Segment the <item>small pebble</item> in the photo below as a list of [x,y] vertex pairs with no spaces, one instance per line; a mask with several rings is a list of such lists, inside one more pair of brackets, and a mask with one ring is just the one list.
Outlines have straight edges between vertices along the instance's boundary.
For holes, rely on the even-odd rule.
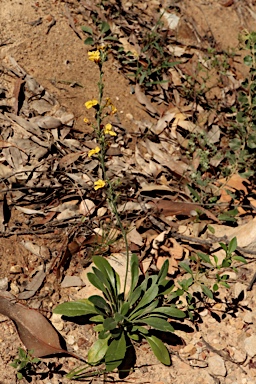
[[17,264],[18,265],[14,265],[10,267],[10,273],[17,274],[22,272],[22,268],[21,266]]
[[254,335],[247,337],[244,341],[244,348],[249,357],[254,357],[256,354],[256,336]]
[[222,357],[218,355],[213,355],[215,356],[210,356],[208,359],[208,368],[211,374],[224,377],[226,374],[226,369],[224,361]]
[[0,290],[7,290],[8,286],[8,278],[6,277],[2,278],[0,280]]

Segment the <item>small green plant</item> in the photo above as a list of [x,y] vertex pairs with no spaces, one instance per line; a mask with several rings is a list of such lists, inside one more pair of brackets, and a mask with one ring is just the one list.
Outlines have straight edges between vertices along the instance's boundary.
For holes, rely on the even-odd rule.
[[[190,318],[193,318],[193,311],[196,307],[192,304],[193,300],[193,296],[191,293],[191,287],[193,291],[199,290],[207,297],[214,300],[214,292],[218,291],[220,287],[230,288],[228,281],[228,275],[224,272],[230,267],[233,271],[238,272],[233,262],[237,261],[243,263],[247,263],[246,259],[241,256],[233,254],[237,248],[237,240],[235,236],[227,245],[223,243],[219,243],[221,247],[225,252],[225,257],[220,263],[216,254],[211,257],[207,254],[199,252],[190,257],[190,263],[182,262],[179,263],[180,267],[188,273],[189,277],[180,281],[179,284],[181,288],[169,295],[169,300],[171,300],[175,297],[185,295],[188,305],[188,310]],[[208,283],[213,280],[213,285]]]
[[236,112],[236,124],[233,125],[233,129],[236,134],[230,142],[230,147],[237,155],[236,157],[238,170],[244,173],[245,176],[250,176],[254,173],[256,138],[256,59],[256,32],[247,33],[247,32],[240,38],[243,42],[242,49],[246,48],[248,53],[244,58],[244,63],[249,69],[248,77],[242,82],[240,91],[237,98],[238,104]]
[[21,380],[22,379],[30,376],[31,374],[32,373],[36,371],[37,366],[40,361],[40,359],[33,357],[33,350],[29,350],[28,352],[24,351],[21,347],[18,350],[18,358],[14,359],[14,360],[10,365],[16,369],[17,369],[17,379]]
[[107,371],[111,371],[120,366],[127,355],[133,351],[132,341],[139,342],[143,339],[146,339],[155,355],[160,362],[166,365],[170,365],[170,358],[169,353],[166,347],[159,337],[154,334],[154,330],[165,332],[174,332],[174,328],[167,320],[171,318],[184,318],[186,314],[174,305],[163,306],[164,296],[172,290],[173,286],[166,277],[168,270],[168,260],[164,263],[158,275],[148,276],[141,282],[139,282],[139,265],[137,255],[132,255],[130,267],[131,273],[131,285],[127,295],[121,290],[120,277],[105,259],[99,256],[93,257],[93,261],[97,268],[93,267],[93,272],[88,274],[88,278],[91,283],[102,292],[103,296],[95,295],[83,300],[61,304],[54,309],[54,313],[62,314],[66,316],[79,316],[88,315],[91,322],[97,323],[94,328],[95,332],[99,332],[99,337],[88,352],[88,364],[97,364],[103,361],[105,363]]

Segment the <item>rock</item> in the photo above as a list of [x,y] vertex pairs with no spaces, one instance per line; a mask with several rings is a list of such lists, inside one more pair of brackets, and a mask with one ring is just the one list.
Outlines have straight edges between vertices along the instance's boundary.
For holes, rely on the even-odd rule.
[[7,290],[8,286],[8,278],[6,277],[2,278],[0,280],[0,290],[5,290],[3,291]]
[[231,357],[234,362],[242,364],[246,359],[246,354],[244,350],[238,349],[234,347],[229,347],[229,352]]
[[233,288],[233,290],[235,298],[238,298],[241,293],[243,292],[243,299],[246,299],[247,293],[247,287],[246,285],[239,282],[236,282]]
[[80,287],[85,285],[81,279],[80,277],[76,276],[72,276],[66,275],[63,280],[61,284],[61,288],[76,287]]
[[10,273],[17,274],[22,272],[22,268],[21,266],[17,264],[18,265],[14,265],[10,267]]
[[194,355],[197,351],[196,346],[192,344],[189,344],[185,346],[185,347],[180,350],[180,354],[183,356],[189,357],[190,356]]
[[244,316],[243,320],[245,323],[252,324],[253,322],[253,313],[251,312],[246,312]]
[[256,354],[256,337],[255,335],[251,335],[253,336],[247,337],[244,341],[244,348],[246,352],[249,357],[254,357]]
[[227,372],[226,370],[225,363],[222,357],[218,355],[213,355],[208,358],[208,369],[212,375],[225,377],[223,376],[225,376]]

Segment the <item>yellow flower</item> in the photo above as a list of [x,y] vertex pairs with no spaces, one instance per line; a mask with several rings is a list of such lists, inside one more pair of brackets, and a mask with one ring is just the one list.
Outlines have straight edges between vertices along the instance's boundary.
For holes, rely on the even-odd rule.
[[112,129],[112,125],[109,123],[105,125],[104,129],[104,133],[107,134],[111,135],[112,136],[117,136],[117,135]]
[[113,105],[111,105],[111,113],[112,115],[116,113],[117,112],[117,108]]
[[89,60],[95,62],[95,63],[99,63],[101,59],[100,51],[98,50],[94,51],[90,51],[88,52]]
[[100,179],[94,182],[94,189],[97,190],[104,187],[106,184],[106,182],[104,180]]
[[98,103],[99,102],[95,99],[91,99],[93,100],[90,100],[85,103],[85,107],[88,109],[89,109],[97,105]]
[[113,104],[112,103],[112,102],[110,98],[108,97],[106,97],[106,102],[105,107],[107,107]]
[[88,153],[88,157],[90,157],[94,155],[95,154],[99,153],[100,151],[100,147],[96,146],[95,148],[90,150]]
[[86,117],[83,119],[84,123],[89,124],[90,123],[89,119],[87,119]]

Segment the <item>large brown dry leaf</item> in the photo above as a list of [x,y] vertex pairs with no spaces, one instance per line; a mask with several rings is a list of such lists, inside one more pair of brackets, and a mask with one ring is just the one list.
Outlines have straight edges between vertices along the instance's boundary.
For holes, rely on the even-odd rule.
[[211,219],[215,222],[220,223],[220,222],[215,215],[214,215],[208,210],[204,208],[197,204],[191,203],[173,201],[168,199],[157,199],[154,201],[147,203],[154,207],[158,210],[164,215],[166,216],[181,215],[190,216],[194,216],[198,213],[204,213],[207,217]]
[[10,318],[15,324],[21,340],[28,350],[33,350],[33,355],[37,357],[41,357],[54,354],[63,353],[68,353],[67,351],[63,350],[60,344],[59,336],[57,332],[46,318],[37,311],[26,307],[19,303],[16,303],[13,299],[8,297],[8,293],[1,292],[0,295],[0,313]]

